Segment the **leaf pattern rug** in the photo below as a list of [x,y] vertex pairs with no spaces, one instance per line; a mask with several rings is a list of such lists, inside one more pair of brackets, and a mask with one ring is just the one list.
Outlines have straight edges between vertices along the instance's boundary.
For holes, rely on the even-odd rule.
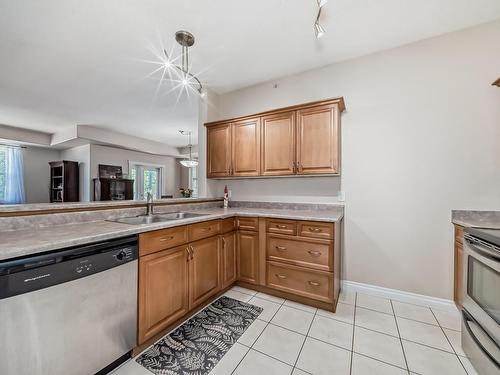
[[258,316],[262,312],[262,308],[227,297],[222,296],[154,345],[136,359],[138,363],[153,373],[160,375],[207,375],[231,347]]

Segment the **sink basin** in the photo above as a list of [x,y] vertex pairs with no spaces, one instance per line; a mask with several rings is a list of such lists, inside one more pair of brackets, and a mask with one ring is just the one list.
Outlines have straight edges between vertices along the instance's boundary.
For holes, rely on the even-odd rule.
[[207,215],[208,214],[203,214],[184,212],[171,212],[173,213],[156,214],[148,216],[147,215],[143,215],[132,217],[127,217],[110,220],[109,221],[126,224],[135,225],[143,225],[161,222],[164,222],[189,218],[198,217]]

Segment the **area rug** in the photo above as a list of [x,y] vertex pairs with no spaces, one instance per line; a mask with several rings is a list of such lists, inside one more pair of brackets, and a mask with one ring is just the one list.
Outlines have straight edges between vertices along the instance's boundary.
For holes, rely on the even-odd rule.
[[262,312],[262,308],[224,296],[215,301],[154,345],[136,359],[138,363],[154,374],[163,375],[205,375],[209,373],[231,347],[258,316]]

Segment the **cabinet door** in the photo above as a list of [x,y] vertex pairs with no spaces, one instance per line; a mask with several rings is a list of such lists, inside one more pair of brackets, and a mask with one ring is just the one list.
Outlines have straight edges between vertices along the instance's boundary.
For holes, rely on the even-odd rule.
[[237,270],[236,263],[237,258],[236,251],[236,236],[235,232],[230,232],[221,236],[222,245],[221,246],[221,275],[222,289],[232,284],[236,279]]
[[138,299],[139,309],[139,332],[138,343],[141,344],[158,333],[188,312],[188,259],[186,246],[163,251],[139,258],[139,294]]
[[224,123],[226,124],[214,125],[207,128],[207,177],[224,177],[230,175],[231,151],[231,127],[230,123]]
[[290,175],[295,173],[295,112],[287,112],[279,114],[266,116],[262,118],[262,129],[261,133],[262,151],[262,162],[261,160],[262,175]]
[[239,231],[237,236],[238,256],[238,280],[250,283],[257,284],[259,272],[258,264],[259,250],[259,239],[258,232]]
[[330,104],[309,108],[297,111],[297,162],[298,174],[337,174],[341,171],[339,167],[340,161],[340,156],[339,110],[337,104]]
[[258,176],[260,173],[260,118],[256,118],[232,123],[232,163],[231,167],[232,175],[237,176]]
[[213,237],[197,241],[190,244],[191,254],[191,258],[189,262],[189,301],[190,309],[198,305],[216,293],[220,290],[219,273],[219,236]]

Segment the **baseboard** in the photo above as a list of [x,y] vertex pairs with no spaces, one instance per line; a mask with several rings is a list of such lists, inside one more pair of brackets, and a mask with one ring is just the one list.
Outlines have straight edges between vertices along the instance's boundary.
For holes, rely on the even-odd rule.
[[351,281],[342,280],[342,290],[350,290],[364,293],[372,295],[409,303],[442,309],[456,309],[455,303],[451,300],[429,296],[393,289]]

